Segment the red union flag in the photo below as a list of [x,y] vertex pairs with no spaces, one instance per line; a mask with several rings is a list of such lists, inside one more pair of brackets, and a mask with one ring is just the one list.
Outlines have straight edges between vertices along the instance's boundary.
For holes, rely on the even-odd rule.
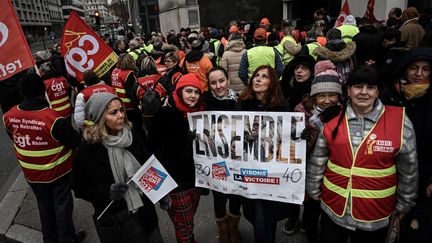
[[369,0],[368,3],[366,11],[363,17],[367,19],[369,23],[373,24],[377,22],[379,22],[376,18],[374,14],[374,10],[375,0]]
[[0,5],[3,9],[0,13],[0,81],[8,78],[19,72],[35,65],[31,52],[23,33],[14,8],[10,0],[0,0]]
[[87,70],[91,69],[97,73],[99,77],[103,76],[105,74],[117,63],[118,57],[106,43],[81,19],[79,15],[74,12],[72,12],[65,26],[62,38],[61,54],[64,56],[66,67],[68,74],[76,78],[81,82],[83,79],[83,72]]
[[346,16],[350,15],[350,8],[348,2],[348,0],[346,0],[343,6],[337,19],[335,23],[335,28],[342,25],[343,22]]

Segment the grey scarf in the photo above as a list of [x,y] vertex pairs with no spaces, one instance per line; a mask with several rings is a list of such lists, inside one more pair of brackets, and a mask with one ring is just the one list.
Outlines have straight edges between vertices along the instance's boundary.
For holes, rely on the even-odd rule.
[[[103,145],[107,148],[111,169],[116,183],[127,183],[131,177],[132,178],[136,171],[140,169],[141,165],[131,153],[124,148],[131,146],[133,140],[132,135],[130,128],[126,127],[116,136],[109,135],[108,138],[102,140]],[[139,190],[131,183],[128,190],[123,197],[127,204],[128,210],[132,212],[136,212],[143,204],[140,194]]]

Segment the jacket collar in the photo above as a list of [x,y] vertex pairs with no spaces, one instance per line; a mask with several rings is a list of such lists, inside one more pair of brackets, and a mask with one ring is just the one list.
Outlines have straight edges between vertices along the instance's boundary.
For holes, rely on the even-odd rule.
[[[384,105],[382,103],[378,98],[374,105],[374,109],[366,115],[363,118],[371,121],[375,123],[377,122],[382,113],[384,109]],[[351,103],[349,100],[346,110],[346,115],[348,120],[358,119],[356,118],[358,118],[351,105]]]

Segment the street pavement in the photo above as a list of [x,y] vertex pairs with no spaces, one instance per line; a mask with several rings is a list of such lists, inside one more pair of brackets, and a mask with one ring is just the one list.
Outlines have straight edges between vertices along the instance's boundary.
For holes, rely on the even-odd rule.
[[[37,243],[42,242],[42,237],[40,229],[40,221],[35,197],[24,178],[22,173],[19,173],[6,195],[0,203],[0,242],[20,242]],[[195,216],[195,230],[196,240],[201,243],[217,243],[217,229],[214,221],[213,210],[213,198],[210,194],[209,196],[202,196],[198,210]],[[92,220],[92,206],[87,202],[79,199],[75,199],[74,203],[74,221],[77,232],[83,230],[88,234],[83,243],[95,243],[99,242]],[[156,204],[159,217],[159,224],[165,243],[172,243],[176,242],[173,227],[168,217],[167,213],[159,209]],[[292,236],[288,236],[283,233],[281,229],[284,221],[279,222],[276,242],[297,243],[307,243],[304,233],[298,232]],[[253,237],[252,226],[242,217],[239,227],[243,238],[243,242],[254,242]]]

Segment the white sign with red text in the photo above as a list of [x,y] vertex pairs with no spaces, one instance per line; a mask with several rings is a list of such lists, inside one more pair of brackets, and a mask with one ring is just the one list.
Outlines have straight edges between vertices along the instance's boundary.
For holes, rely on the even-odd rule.
[[302,204],[305,190],[305,179],[306,141],[299,138],[305,126],[304,113],[282,112],[246,112],[208,111],[188,113],[189,124],[191,131],[196,131],[196,138],[193,142],[194,159],[196,168],[195,174],[196,178],[195,185],[224,193],[240,195],[249,198],[263,199],[298,204]]
[[177,184],[153,154],[135,174],[132,178],[132,180],[137,186],[155,205],[158,201],[178,186]]

